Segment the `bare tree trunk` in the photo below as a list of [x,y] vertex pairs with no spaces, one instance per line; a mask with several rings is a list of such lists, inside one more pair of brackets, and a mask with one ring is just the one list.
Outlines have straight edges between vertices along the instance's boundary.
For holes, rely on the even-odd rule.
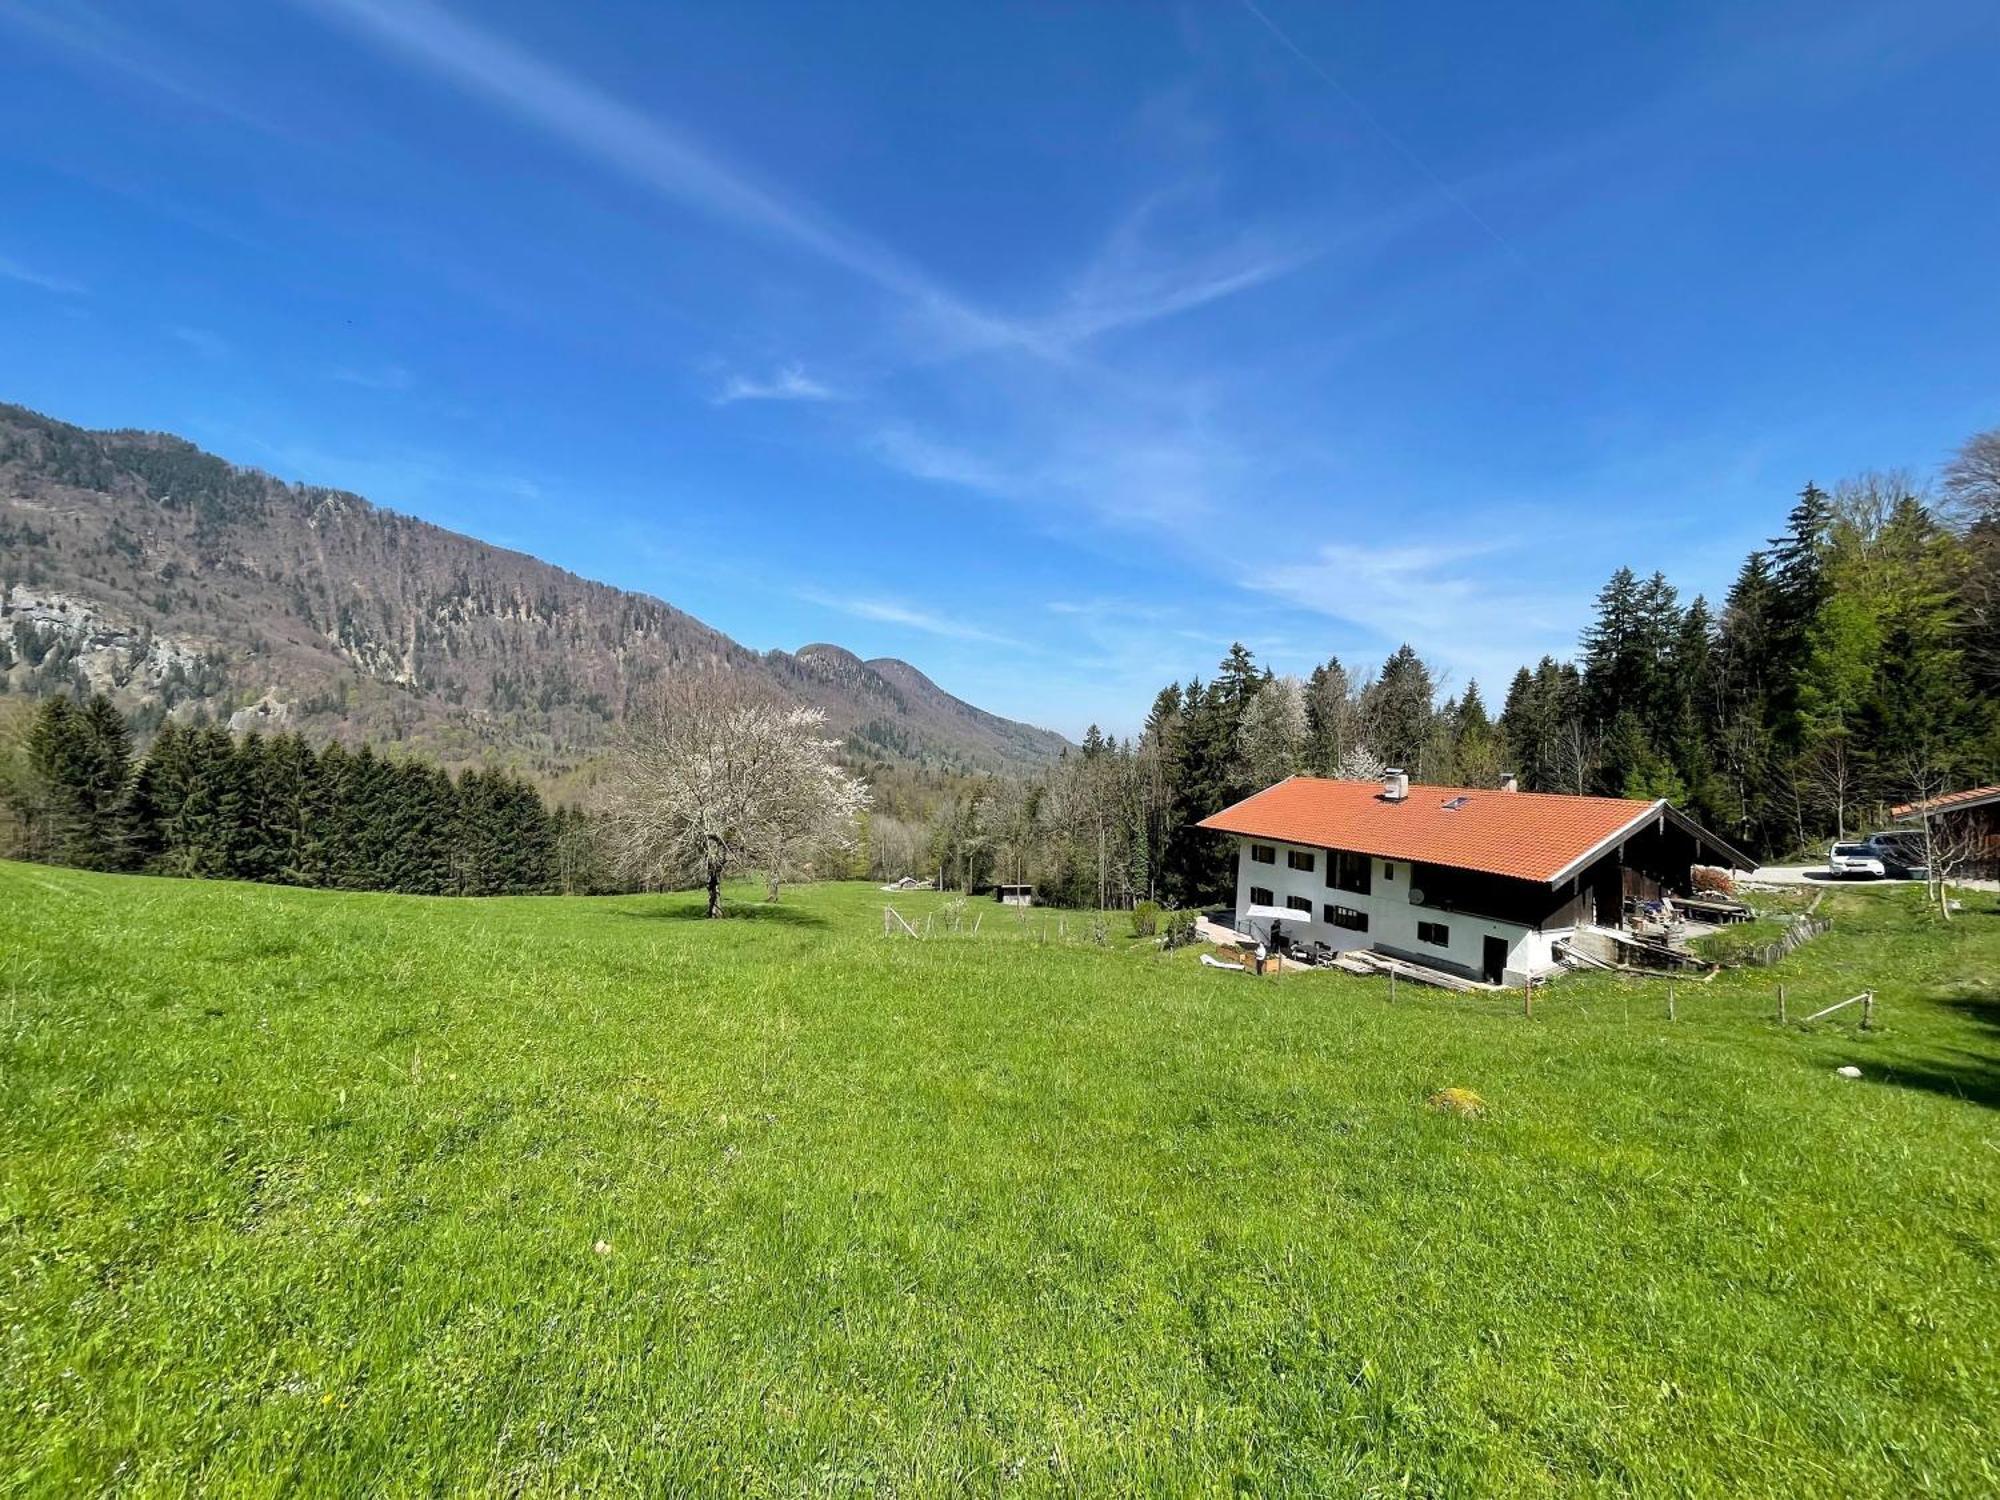
[[706,878],[707,904],[706,917],[712,919],[719,918],[722,914],[722,906],[720,892],[722,869],[720,865],[712,863],[707,867]]

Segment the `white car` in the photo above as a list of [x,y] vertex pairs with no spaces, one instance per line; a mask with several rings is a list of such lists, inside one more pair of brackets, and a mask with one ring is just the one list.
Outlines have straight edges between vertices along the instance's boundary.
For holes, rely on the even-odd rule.
[[1886,871],[1883,862],[1875,850],[1863,843],[1836,843],[1831,848],[1828,861],[1829,878],[1884,878]]

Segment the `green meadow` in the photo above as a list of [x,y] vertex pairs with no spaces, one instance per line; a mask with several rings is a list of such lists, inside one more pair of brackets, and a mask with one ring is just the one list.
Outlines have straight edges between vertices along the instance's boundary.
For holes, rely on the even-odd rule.
[[[921,941],[881,936],[885,902],[921,923],[939,901],[849,885],[731,893],[731,920],[698,921],[699,896],[458,900],[298,891],[0,866],[0,1484],[20,1494],[1678,1494],[1973,1495],[2000,1492],[2000,918],[1989,895],[1943,925],[1899,892],[1834,892],[1834,930],[1775,967],[1677,985],[1669,1022],[1664,981],[1588,977],[1521,997],[1467,998],[1327,973],[1254,980],[1132,941],[1122,919],[1012,913],[979,901]],[[1878,991],[1877,1030],[1861,1032],[1857,1007],[1808,1029],[1795,1018],[1867,986]],[[1461,1119],[1426,1104],[1443,1087],[1475,1090],[1486,1114]]]

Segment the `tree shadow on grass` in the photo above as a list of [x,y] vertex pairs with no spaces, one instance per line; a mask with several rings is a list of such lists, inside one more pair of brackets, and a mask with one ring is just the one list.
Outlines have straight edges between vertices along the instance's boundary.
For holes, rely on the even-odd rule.
[[[725,903],[717,923],[748,922],[783,926],[824,927],[830,925],[824,916],[795,907],[765,902]],[[640,909],[616,908],[616,914],[622,917],[647,921],[708,922],[705,903],[697,900]]]
[[1979,1046],[1946,1048],[1908,1061],[1886,1065],[1879,1079],[1882,1083],[1931,1092],[1971,1102],[1990,1109],[2000,1109],[2000,996],[1987,991],[1946,998],[1939,1003],[1971,1020],[1984,1033]]

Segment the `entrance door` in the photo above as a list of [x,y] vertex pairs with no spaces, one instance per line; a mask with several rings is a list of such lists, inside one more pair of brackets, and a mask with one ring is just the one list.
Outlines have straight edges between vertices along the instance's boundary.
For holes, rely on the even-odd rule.
[[1483,976],[1488,982],[1497,984],[1502,982],[1508,954],[1508,945],[1505,939],[1493,936],[1483,938]]

